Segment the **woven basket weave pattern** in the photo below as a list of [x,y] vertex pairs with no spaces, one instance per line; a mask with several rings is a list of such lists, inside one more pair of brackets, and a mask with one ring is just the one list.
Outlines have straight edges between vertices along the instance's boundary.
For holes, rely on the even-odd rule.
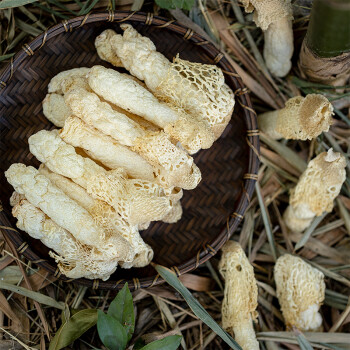
[[[201,150],[194,158],[202,173],[203,180],[195,190],[185,191],[182,202],[184,213],[182,218],[178,223],[170,225],[158,222],[152,224],[149,229],[141,233],[145,241],[153,247],[155,254],[154,262],[170,267],[175,266],[174,271],[178,274],[190,271],[209,258],[217,251],[237,227],[249,202],[253,190],[258,164],[257,153],[259,148],[255,115],[244,87],[221,53],[199,36],[192,31],[174,23],[151,15],[136,13],[107,13],[78,18],[53,27],[24,48],[0,77],[0,124],[1,139],[0,196],[4,211],[0,213],[0,224],[10,229],[2,229],[9,236],[19,252],[54,273],[58,274],[54,262],[48,258],[48,249],[38,241],[30,238],[24,233],[14,231],[16,221],[10,214],[9,198],[13,190],[6,180],[3,173],[12,163],[21,162],[30,165],[39,166],[38,161],[30,154],[27,141],[29,136],[40,130],[53,128],[52,124],[43,116],[41,103],[47,92],[47,85],[52,77],[63,70],[85,66],[90,67],[97,64],[111,67],[108,63],[101,61],[97,55],[93,44],[95,37],[109,27],[121,33],[117,20],[129,17],[129,21],[141,34],[149,37],[156,45],[158,50],[171,60],[179,52],[181,58],[197,62],[217,64],[227,73],[227,82],[233,90],[237,92],[235,110],[231,122],[220,139],[208,150]],[[160,282],[160,278],[154,276],[154,270],[151,266],[142,269],[118,270],[107,282],[80,279],[79,282],[94,288],[121,288],[127,279],[131,288],[147,287]],[[108,23],[113,18],[115,22]]]

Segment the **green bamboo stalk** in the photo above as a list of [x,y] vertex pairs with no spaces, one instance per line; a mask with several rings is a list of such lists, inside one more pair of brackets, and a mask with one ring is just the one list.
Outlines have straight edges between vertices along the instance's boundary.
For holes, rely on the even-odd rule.
[[337,86],[345,85],[350,76],[350,27],[349,23],[350,17],[350,0],[314,0],[307,33],[302,45],[299,58],[299,67],[302,74],[307,80],[328,85]]
[[314,0],[312,6],[311,15],[306,37],[306,44],[311,51],[320,57],[334,57],[346,52],[350,51],[350,0]]

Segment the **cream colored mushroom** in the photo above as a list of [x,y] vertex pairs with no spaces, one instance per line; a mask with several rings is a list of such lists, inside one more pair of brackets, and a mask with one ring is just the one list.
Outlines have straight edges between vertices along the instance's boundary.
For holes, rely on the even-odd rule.
[[286,138],[287,139],[310,140],[327,131],[332,123],[333,107],[325,96],[318,94],[310,94],[305,97],[298,96],[290,99],[285,103],[285,108],[278,110],[264,113],[258,116],[258,121],[260,130],[269,136],[274,139]]
[[40,239],[47,247],[55,251],[56,253],[49,252],[55,259],[61,272],[69,278],[83,278],[93,279],[100,278],[106,281],[116,269],[118,262],[116,259],[105,261],[103,254],[95,248],[82,244],[78,241],[66,230],[58,225],[53,221],[38,208],[25,199],[21,199],[14,207],[12,211],[13,216],[17,219],[17,227],[26,232],[32,237],[36,239]]
[[106,100],[134,114],[141,116],[156,125],[160,127],[174,139],[180,141],[183,147],[187,149],[190,153],[194,153],[203,148],[210,148],[214,141],[214,136],[208,125],[202,121],[194,119],[179,109],[174,109],[165,103],[159,102],[155,96],[129,76],[101,66],[94,66],[88,75],[88,82],[93,91]]
[[43,102],[43,113],[47,119],[51,121],[55,126],[59,127],[63,127],[66,119],[72,114],[71,110],[65,103],[63,96],[55,93],[47,94]]
[[28,201],[36,207],[40,209],[53,221],[58,225],[70,232],[75,238],[84,244],[92,246],[105,254],[105,260],[114,259],[131,262],[135,254],[131,248],[130,244],[123,238],[119,236],[106,237],[106,232],[99,226],[95,222],[90,214],[58,188],[52,184],[50,180],[31,166],[27,167],[23,164],[12,164],[5,174],[8,181],[14,188],[16,192],[25,196]]
[[307,168],[301,176],[295,188],[291,190],[289,206],[284,214],[284,219],[286,224],[290,230],[301,232],[309,226],[315,216],[319,216],[324,212],[331,212],[333,208],[333,202],[340,192],[343,183],[346,177],[345,169],[346,165],[345,157],[339,153],[334,153],[331,148],[328,152],[321,153],[317,157],[310,161]]
[[[119,143],[126,146],[129,146],[151,164],[155,170],[156,181],[164,187],[180,187],[186,189],[192,189],[196,187],[201,179],[200,171],[194,163],[192,158],[183,150],[175,146],[164,132],[157,131],[151,132],[146,130],[122,113],[115,110],[107,103],[100,100],[98,96],[83,89],[72,89],[65,96],[65,101],[75,115],[83,120],[91,126],[112,137]],[[144,100],[140,99],[137,103],[141,106]],[[95,66],[92,70],[93,73]]]
[[[162,187],[155,183],[146,180],[136,179],[128,179],[125,171],[121,168],[113,170],[107,171],[90,159],[81,156],[77,154],[73,146],[66,144],[58,135],[57,130],[48,131],[43,130],[30,137],[28,141],[31,152],[52,171],[63,176],[70,178],[76,183],[84,188],[95,198],[103,200],[113,207],[132,227],[149,221],[160,220],[170,211],[175,203],[172,197],[173,189],[166,192]],[[176,190],[174,196],[178,198],[179,194]],[[96,189],[89,191],[89,188]],[[114,204],[118,201],[118,205]]]
[[325,286],[323,273],[309,265],[300,258],[289,254],[285,254],[277,259],[274,269],[274,276],[276,284],[277,295],[285,321],[287,328],[296,327],[303,331],[315,331],[319,330],[322,324],[322,318],[318,311],[323,302],[325,295]]
[[173,206],[171,210],[169,211],[167,215],[162,218],[162,221],[166,223],[174,223],[181,219],[183,211],[180,200],[179,202],[178,200]]
[[61,72],[52,78],[48,86],[48,93],[54,93],[62,95],[64,94],[64,89],[68,89],[68,86],[74,81],[79,81],[79,85],[83,87],[87,87],[88,86],[87,82],[86,77],[90,70],[90,68],[83,67],[79,68],[68,70]]
[[172,210],[174,204],[170,198],[165,195],[162,188],[155,184],[144,180],[134,179],[125,180],[125,174],[119,171],[107,173],[94,176],[88,181],[87,190],[92,196],[106,202],[114,208],[121,216],[125,221],[129,222],[132,226],[145,223],[145,222],[161,220]]
[[118,143],[116,140],[109,136],[104,134],[75,116],[71,116],[66,120],[63,128],[59,133],[60,137],[66,142],[72,146],[82,148],[92,158],[100,162],[108,168],[113,169],[123,167],[130,177],[143,179],[151,181],[155,181],[155,176],[153,172],[153,168],[148,162],[135,152],[134,152],[129,148]]
[[123,65],[120,59],[113,49],[110,42],[111,38],[115,36],[116,32],[115,31],[111,29],[106,29],[108,30],[103,31],[100,35],[96,37],[95,42],[95,46],[99,57],[103,60],[108,62],[117,67],[123,67]]
[[246,13],[250,13],[254,11],[253,19],[257,26],[263,30],[265,43],[264,46],[264,56],[267,67],[275,76],[282,77],[287,75],[291,68],[291,60],[294,48],[293,43],[292,18],[293,20],[291,0],[238,0],[244,5]]
[[[149,38],[141,36],[130,24],[122,24],[121,27],[124,31],[123,35],[119,35],[109,29],[97,37],[95,45],[101,58],[114,64],[115,57],[119,58],[123,66],[139,79],[144,80],[148,88],[159,98],[168,103],[183,108],[195,119],[202,120],[209,124],[213,131],[216,139],[220,136],[231,118],[234,105],[234,96],[231,90],[225,83],[222,71],[218,66],[191,62],[176,57],[173,63],[156,50],[154,43]],[[110,55],[103,55],[107,49]],[[118,58],[115,65],[120,66]]]
[[253,268],[240,245],[236,242],[232,241],[228,241],[222,248],[222,256],[219,265],[219,270],[225,281],[224,297],[222,307],[222,324],[224,329],[234,333],[236,340],[243,350],[259,350],[259,345],[253,327],[253,322],[257,317],[257,305],[258,291]]
[[71,179],[79,185],[86,188],[87,184],[87,180],[97,173],[104,173],[105,169],[95,163],[95,162],[88,158],[83,157],[77,154],[73,146],[67,144],[58,136],[58,130],[46,131],[48,130],[42,130],[29,137],[28,142],[30,151],[38,160],[46,165],[51,171]]
[[135,266],[134,261],[137,259],[138,268],[142,266],[140,264],[145,263],[144,266],[149,264],[153,257],[153,251],[151,247],[145,244],[140,235],[137,226],[132,226],[127,222],[109,205],[107,203],[91,197],[86,190],[63,176],[52,172],[43,165],[39,169],[39,173],[46,176],[57,187],[62,190],[65,194],[76,202],[90,213],[96,223],[100,226],[110,235],[120,235],[130,243],[135,253],[135,259],[130,263],[123,263],[126,265]]

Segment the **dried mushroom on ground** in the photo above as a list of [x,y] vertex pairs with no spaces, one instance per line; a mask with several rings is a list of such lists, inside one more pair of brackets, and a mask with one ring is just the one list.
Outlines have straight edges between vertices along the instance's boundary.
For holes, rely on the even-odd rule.
[[280,304],[287,328],[296,327],[304,331],[314,331],[321,330],[322,318],[318,311],[324,300],[325,296],[325,285],[323,273],[309,265],[300,258],[289,254],[285,254],[277,259],[274,269],[274,275],[276,286],[277,296]]
[[[76,68],[62,72],[53,77],[48,86],[48,93],[43,102],[43,113],[58,129],[49,131],[42,130],[30,136],[28,141],[30,151],[42,164],[38,169],[22,164],[13,164],[5,173],[8,181],[15,189],[11,202],[18,227],[34,238],[39,239],[50,249],[50,256],[54,258],[61,272],[70,278],[108,279],[118,266],[123,268],[142,267],[150,264],[154,254],[152,248],[143,241],[139,231],[147,228],[152,221],[177,222],[182,216],[181,198],[184,190],[194,189],[201,180],[201,172],[190,155],[204,148],[209,148],[222,133],[230,120],[234,105],[234,94],[226,84],[221,69],[215,66],[185,61],[177,57],[173,64],[157,51],[150,39],[141,36],[129,25],[122,25],[124,36],[118,35],[109,29],[96,38],[96,47],[101,58],[115,65],[127,68],[133,76],[100,66]],[[130,61],[131,54],[135,59]]]
[[293,231],[300,232],[306,229],[311,223],[315,216],[320,216],[325,212],[331,212],[333,209],[333,201],[339,195],[342,185],[346,178],[346,161],[345,157],[331,148],[328,152],[323,152],[309,162],[307,168],[300,177],[296,187],[291,190],[290,202],[284,214],[284,219],[288,228]]

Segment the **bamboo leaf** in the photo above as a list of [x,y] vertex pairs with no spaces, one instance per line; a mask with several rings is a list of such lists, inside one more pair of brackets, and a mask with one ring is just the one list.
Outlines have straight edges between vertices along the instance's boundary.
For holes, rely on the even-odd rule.
[[348,210],[345,207],[343,203],[340,198],[337,198],[336,201],[337,204],[339,209],[340,215],[342,218],[348,234],[350,235],[350,214]]
[[[340,333],[318,332],[304,332],[303,334],[308,341],[314,343],[318,343],[341,344],[345,344],[350,343],[350,334],[346,333]],[[294,332],[278,331],[273,331],[269,332],[261,332],[257,333],[257,338],[263,340],[274,340],[278,339],[280,341],[284,341],[289,340],[296,339],[296,336]]]
[[299,87],[306,87],[320,89],[328,89],[332,90],[339,89],[349,89],[350,87],[350,85],[340,86],[336,86],[323,84],[306,81],[299,78],[295,76],[292,76],[291,80],[293,83]]
[[272,231],[269,217],[267,209],[264,202],[263,195],[262,197],[260,186],[258,182],[256,182],[256,186],[255,186],[259,204],[261,211],[262,216],[267,236],[270,246],[272,255],[275,261],[277,260],[277,252]]
[[303,247],[306,243],[316,228],[323,220],[328,213],[326,212],[320,216],[316,217],[312,222],[311,224],[304,233],[300,240],[299,240],[295,246],[295,250],[297,250]]
[[349,349],[349,347],[345,348],[343,347],[339,347],[331,344],[319,342],[321,343],[318,343],[326,348],[328,348],[334,350],[344,350]]
[[86,1],[86,2],[83,7],[79,12],[79,15],[84,15],[90,12],[93,8],[98,2],[100,0],[93,0],[91,4],[88,6],[89,1]]
[[25,5],[35,2],[39,0],[3,0],[1,1],[0,2],[0,9],[13,8]]
[[172,271],[167,268],[160,265],[154,265],[154,266],[158,273],[162,276],[164,280],[168,283],[182,295],[196,316],[198,317],[230,346],[233,350],[242,350],[242,349],[235,340],[218,325],[215,321],[207,312],[203,307],[192,295],[189,291],[180,281]]
[[182,337],[178,335],[173,335],[175,336],[169,336],[159,340],[154,341],[141,348],[141,350],[174,350],[178,349],[182,339]]
[[42,10],[54,15],[60,18],[65,19],[69,19],[69,17],[57,11],[53,10],[50,8],[43,5],[39,3],[35,3],[34,5]]
[[38,19],[34,14],[25,7],[23,6],[19,7],[19,9],[23,14],[24,14],[31,20],[35,23],[32,23],[36,26],[40,27],[43,30],[47,29],[46,28]]
[[77,339],[89,329],[95,325],[97,321],[97,310],[93,309],[86,309],[76,312],[67,322],[64,318],[63,323],[50,343],[49,350],[58,350],[63,348],[67,346]]
[[39,29],[30,24],[26,23],[18,18],[16,18],[15,22],[19,29],[20,29],[29,34],[33,36],[37,36],[41,34],[42,31]]
[[260,135],[260,139],[272,149],[282,156],[288,163],[301,172],[304,172],[307,166],[306,162],[301,158],[300,158],[298,154],[293,151],[288,147],[277,141],[273,140],[263,133],[261,131]]
[[301,350],[313,350],[312,346],[310,344],[306,339],[303,334],[299,333],[297,336],[298,343],[300,347]]
[[160,7],[166,9],[174,9],[178,8],[180,9],[191,10],[191,9],[193,6],[195,1],[193,0],[156,0],[156,4]]
[[62,302],[58,302],[52,298],[43,294],[29,290],[25,288],[17,286],[1,281],[0,282],[0,289],[3,289],[8,290],[21,295],[25,296],[38,302],[42,304],[57,308],[63,310],[64,308],[64,303]]
[[72,14],[75,16],[79,15],[75,12],[69,9],[58,1],[54,0],[48,0],[48,2],[58,7],[59,8]]

